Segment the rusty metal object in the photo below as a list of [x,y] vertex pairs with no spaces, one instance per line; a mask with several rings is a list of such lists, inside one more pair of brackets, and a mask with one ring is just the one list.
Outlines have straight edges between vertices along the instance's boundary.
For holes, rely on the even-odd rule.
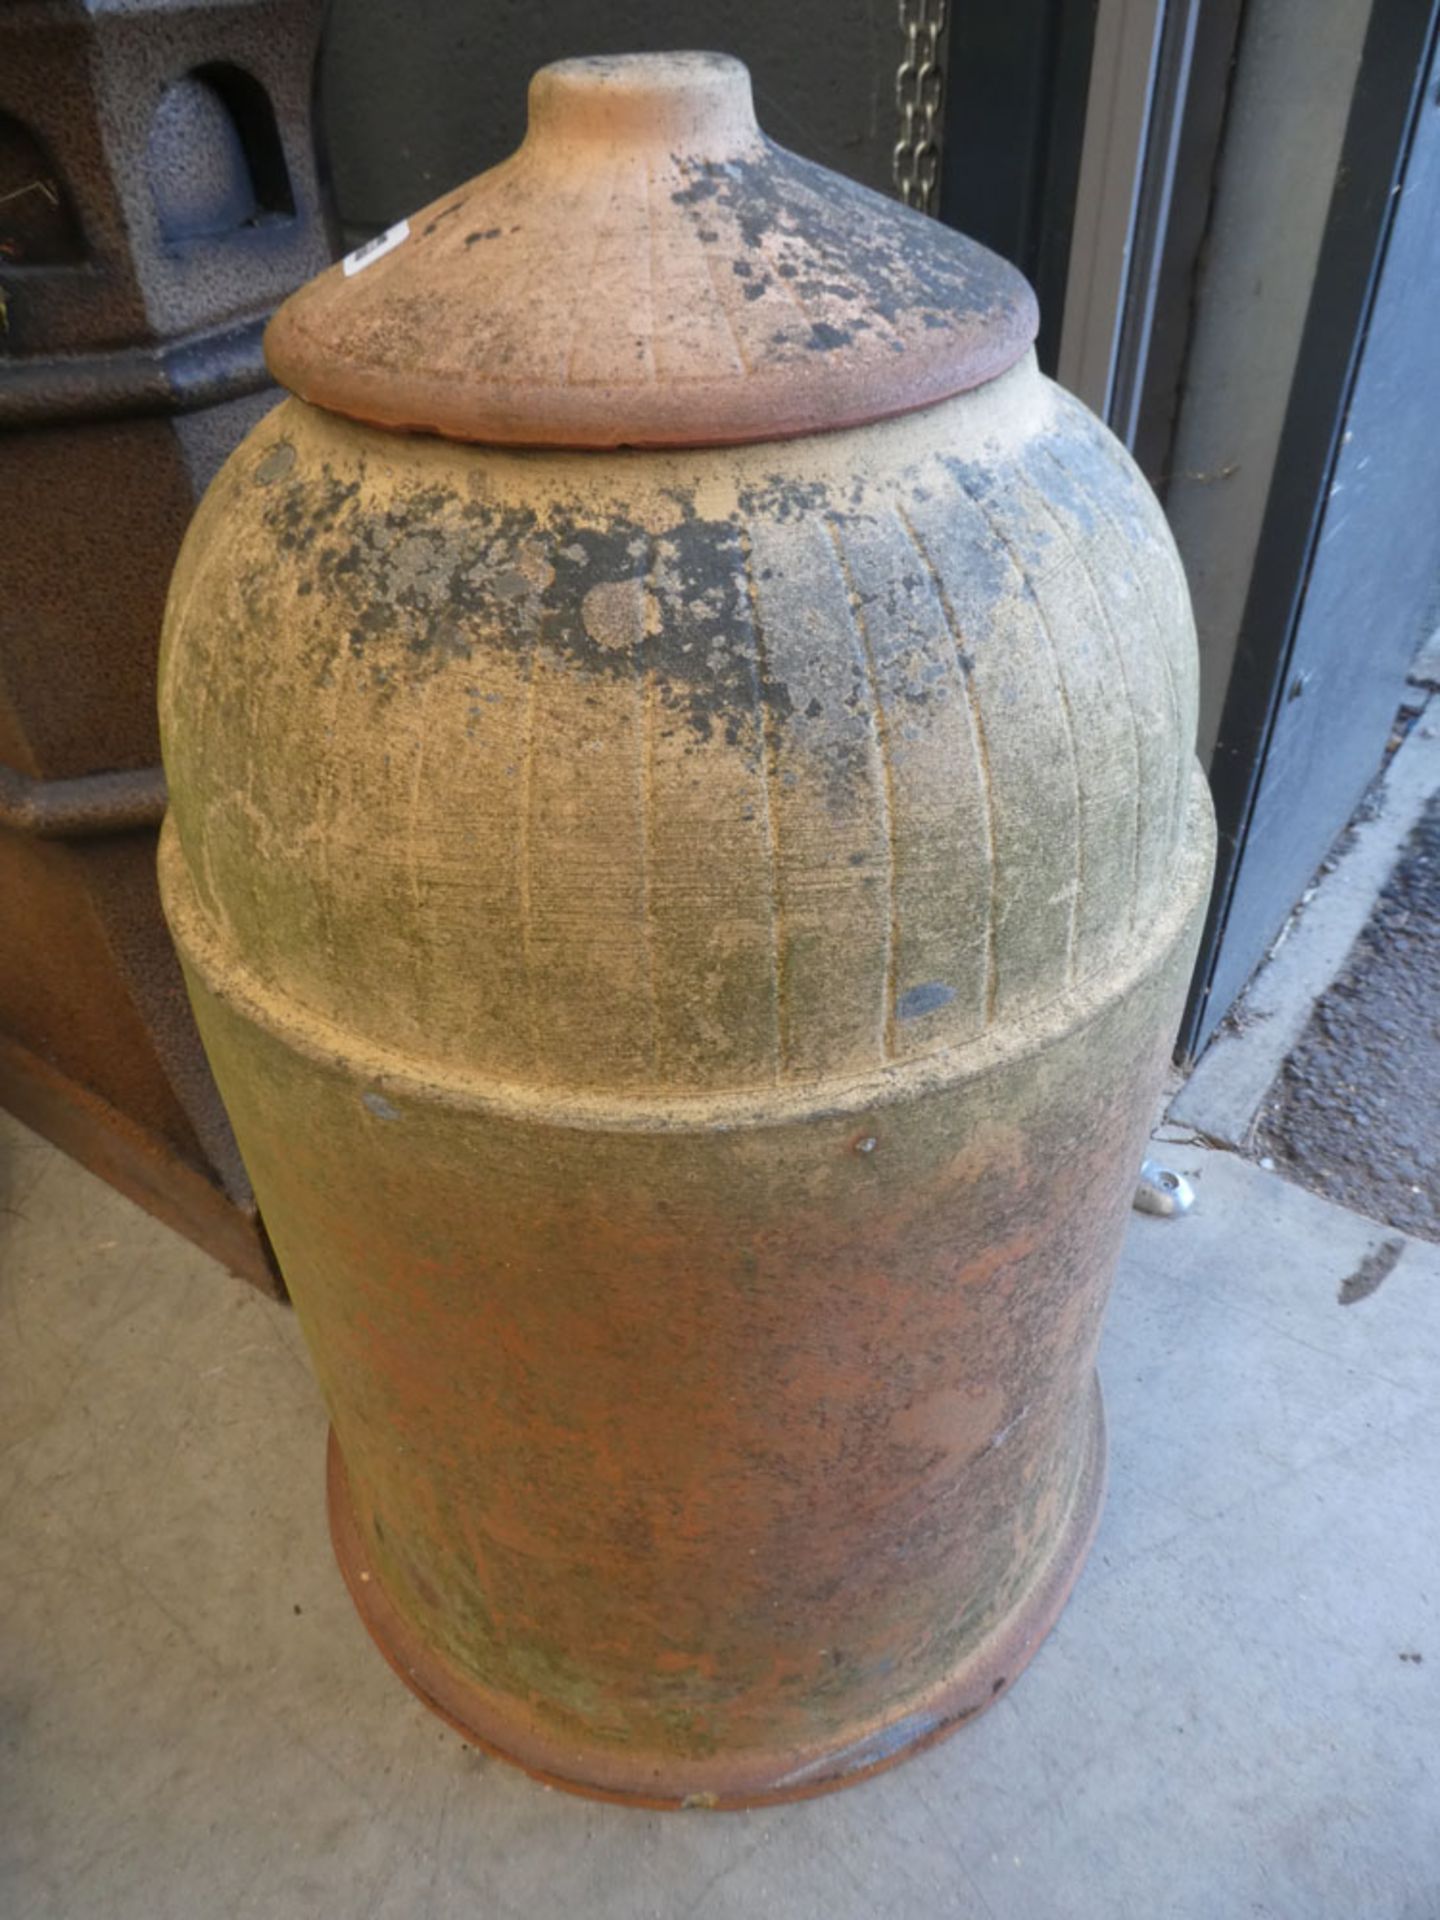
[[0,12],[0,424],[6,514],[0,580],[0,1100],[269,1291],[278,1285],[244,1169],[204,1060],[154,891],[153,833],[165,806],[154,712],[154,674],[164,587],[194,502],[227,452],[272,401],[260,340],[272,304],[329,257],[308,128],[310,76],[320,23],[320,0],[224,0],[218,5],[109,4],[101,10],[54,0],[25,0]]
[[[660,298],[626,341],[635,281],[619,267],[588,282],[607,444],[689,419],[691,445],[658,452],[532,450],[389,432],[289,399],[232,456],[201,505],[173,582],[160,679],[171,811],[161,838],[162,890],[196,1008],[331,1410],[333,1537],[356,1603],[397,1672],[470,1737],[563,1787],[660,1806],[728,1806],[791,1798],[853,1781],[966,1722],[1015,1679],[1066,1596],[1097,1517],[1105,1446],[1094,1363],[1099,1324],[1209,884],[1212,816],[1192,758],[1197,658],[1182,571],[1156,503],[1118,443],[1023,355],[998,376],[906,413],[904,349],[859,428],[842,378],[810,437],[730,445],[749,405],[711,327]],[[562,93],[598,96],[534,177],[715,175],[753,141],[743,70],[671,58],[567,68]],[[416,368],[456,337],[463,291],[420,223],[407,269],[405,238],[348,276],[354,313],[381,333],[409,315]],[[619,202],[614,252],[664,259],[692,204],[681,187]],[[344,379],[343,274],[276,325]],[[734,202],[752,279],[793,259],[794,223]],[[559,361],[525,361],[503,404],[521,442],[528,394],[554,429]],[[520,296],[495,282],[477,247],[468,298],[476,337]],[[625,125],[595,150],[594,117],[620,87]],[[660,397],[632,377],[636,340],[652,343]],[[491,402],[473,368],[448,424]]]

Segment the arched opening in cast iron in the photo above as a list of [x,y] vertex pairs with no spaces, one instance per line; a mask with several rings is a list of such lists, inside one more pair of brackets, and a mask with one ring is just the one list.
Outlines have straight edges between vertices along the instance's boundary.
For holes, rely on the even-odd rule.
[[265,88],[252,75],[229,63],[208,63],[171,82],[159,99],[150,128],[147,164],[162,237],[171,244],[217,237],[294,216],[295,202],[275,112]]

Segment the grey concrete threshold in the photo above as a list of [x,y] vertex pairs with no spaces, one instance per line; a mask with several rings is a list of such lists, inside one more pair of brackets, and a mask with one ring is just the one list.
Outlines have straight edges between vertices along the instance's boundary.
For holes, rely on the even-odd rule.
[[1236,1007],[1170,1105],[1169,1120],[1215,1144],[1243,1151],[1249,1144],[1263,1099],[1303,1030],[1314,1002],[1335,978],[1368,919],[1377,896],[1431,794],[1440,788],[1440,702],[1432,698],[1394,755],[1377,791],[1331,867],[1306,894]]

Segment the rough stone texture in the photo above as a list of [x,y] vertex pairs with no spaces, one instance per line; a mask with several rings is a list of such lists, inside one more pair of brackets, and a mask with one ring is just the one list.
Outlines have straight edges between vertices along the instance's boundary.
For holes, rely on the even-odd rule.
[[1343,971],[1316,1004],[1307,1027],[1266,1101],[1258,1146],[1294,1176],[1327,1196],[1405,1231],[1440,1241],[1440,797],[1437,793],[1415,828]]

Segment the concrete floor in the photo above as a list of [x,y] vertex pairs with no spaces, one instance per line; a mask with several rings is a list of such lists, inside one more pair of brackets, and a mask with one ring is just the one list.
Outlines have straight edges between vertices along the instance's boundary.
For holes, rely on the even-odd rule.
[[0,1115],[0,1913],[8,1920],[414,1920],[465,1915],[564,1920],[848,1920],[1068,1920],[1435,1920],[1440,1910],[1440,1248],[1411,1240],[1379,1289],[1345,1307],[1338,1299],[1383,1230],[1232,1156],[1169,1146],[1167,1160],[1198,1180],[1197,1211],[1182,1220],[1135,1219],[1105,1342],[1113,1475],[1103,1531],[1068,1612],[1014,1692],[948,1744],[875,1781],[822,1801],[748,1815],[638,1814],[553,1794],[467,1749],[395,1681],[358,1626],[329,1555],[322,1510],[323,1417],[292,1319]]

